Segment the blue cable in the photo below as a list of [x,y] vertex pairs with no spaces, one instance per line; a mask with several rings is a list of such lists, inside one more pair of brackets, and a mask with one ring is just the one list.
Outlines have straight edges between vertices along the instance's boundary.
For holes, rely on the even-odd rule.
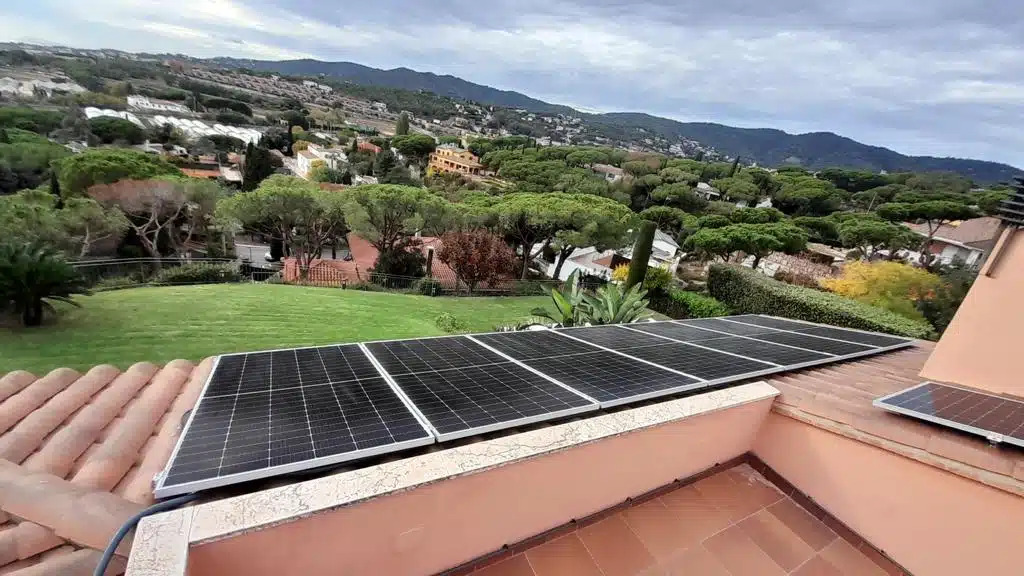
[[199,493],[191,493],[157,503],[139,512],[122,525],[112,538],[100,559],[94,572],[94,576],[104,576],[110,562],[117,548],[123,539],[138,523],[144,517],[157,513],[173,509],[198,499]]

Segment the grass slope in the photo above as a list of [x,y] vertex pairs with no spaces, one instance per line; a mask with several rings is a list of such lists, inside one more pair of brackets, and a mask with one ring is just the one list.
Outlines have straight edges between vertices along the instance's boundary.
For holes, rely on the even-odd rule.
[[498,324],[526,316],[533,307],[546,305],[547,297],[445,298],[275,285],[241,284],[142,288],[105,292],[78,299],[83,308],[60,307],[61,318],[40,328],[0,327],[0,375],[19,368],[40,375],[64,365],[81,371],[105,362],[123,369],[140,360],[162,364],[177,357],[197,361],[212,354],[443,334],[435,325],[435,317],[446,311],[465,321],[470,331],[488,331]]

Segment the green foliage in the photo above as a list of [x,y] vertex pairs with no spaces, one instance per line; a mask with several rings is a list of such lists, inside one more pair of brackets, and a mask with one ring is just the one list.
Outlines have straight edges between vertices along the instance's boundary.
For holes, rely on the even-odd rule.
[[420,294],[428,296],[439,296],[443,294],[443,287],[439,281],[431,277],[426,277],[419,280],[414,283],[413,288]]
[[60,127],[63,116],[60,112],[41,110],[24,107],[0,107],[0,128],[18,129],[41,134],[47,134]]
[[696,221],[696,229],[712,229],[725,227],[730,225],[732,222],[728,216],[717,214],[708,215],[699,217]]
[[898,195],[910,191],[910,188],[902,184],[889,184],[854,193],[851,197],[851,201],[856,207],[871,210],[885,203],[891,202]]
[[660,267],[648,267],[643,282],[643,288],[653,297],[661,295],[668,292],[674,281],[674,276],[671,270],[667,268],[658,266]]
[[1010,197],[1010,192],[1003,190],[987,190],[978,192],[971,192],[969,196],[980,211],[986,215],[995,216],[999,214],[1000,203]]
[[56,196],[44,189],[27,190],[8,196],[0,196],[0,226],[5,240],[18,243],[30,243],[49,246],[63,250],[71,257],[81,258],[86,256],[94,243],[113,236],[120,236],[129,226],[129,222],[118,209],[105,209],[90,198],[69,198],[59,210]]
[[808,241],[815,242],[835,246],[840,244],[839,227],[836,221],[829,217],[820,217],[803,216],[792,219],[793,224],[803,229],[808,235]]
[[346,217],[352,230],[370,242],[381,252],[389,251],[402,239],[412,235],[417,231],[442,232],[450,212],[450,204],[426,189],[395,185],[382,184],[359,186],[346,191],[343,195],[346,200]]
[[213,118],[215,122],[227,125],[246,125],[252,123],[252,119],[241,113],[231,110],[221,110],[215,114]]
[[752,178],[745,173],[743,177],[730,177],[714,180],[711,184],[720,191],[725,199],[735,202],[744,201],[750,203],[754,202],[762,196],[762,192]]
[[608,283],[596,289],[595,295],[583,294],[584,303],[582,307],[586,323],[594,325],[632,323],[647,318],[646,309],[649,301],[645,297],[647,293],[639,283],[627,288],[614,283]]
[[142,144],[145,140],[145,133],[143,129],[130,121],[120,118],[102,116],[91,119],[89,123],[91,132],[104,144],[123,143],[134,145]]
[[7,142],[0,142],[0,195],[9,194],[20,190],[38,187],[46,181],[53,162],[70,156],[70,151],[64,147],[32,132],[14,128],[3,129]]
[[898,262],[881,261],[877,262],[850,262],[844,268],[840,277],[821,280],[821,285],[828,290],[849,298],[888,310],[910,319],[924,321],[924,317],[917,308],[917,302],[932,298],[941,285],[939,277],[921,268],[917,268]]
[[830,182],[836,187],[851,193],[856,193],[891,184],[893,180],[890,176],[867,171],[849,170],[838,168],[828,168],[817,173],[817,177]]
[[83,195],[88,188],[96,184],[112,183],[121,180],[143,180],[166,176],[183,176],[178,168],[158,157],[137,151],[114,149],[90,150],[65,158],[58,163],[60,188],[65,198]]
[[734,223],[759,224],[778,222],[782,220],[785,216],[781,211],[771,207],[763,208],[746,207],[744,208],[738,208],[729,214],[728,219]]
[[404,112],[400,114],[399,118],[396,123],[395,132],[396,135],[407,135],[409,132],[409,116]]
[[89,294],[83,278],[63,258],[58,251],[52,248],[38,245],[9,243],[0,246],[0,308],[11,306],[14,312],[20,314],[24,326],[37,326],[42,323],[44,309],[53,311],[50,301],[63,302],[77,306],[72,297],[79,294]]
[[435,150],[437,145],[433,138],[425,134],[416,133],[403,136],[399,135],[392,139],[392,146],[397,150],[411,162],[421,166],[426,164],[431,153]]
[[426,259],[422,251],[422,245],[418,240],[410,238],[403,238],[388,249],[380,251],[372,269],[371,269],[373,281],[392,288],[405,288],[410,286],[415,278],[419,278],[425,275]]
[[153,278],[152,283],[158,285],[177,285],[229,283],[242,281],[238,265],[227,263],[196,262],[163,269]]
[[651,256],[656,228],[655,223],[645,220],[640,223],[640,227],[633,248],[628,275],[624,285],[628,289],[636,286],[642,283],[647,273],[649,260]]
[[676,183],[672,184],[663,184],[654,188],[651,194],[651,198],[656,202],[660,204],[677,208],[690,213],[698,213],[704,210],[707,205],[707,201],[695,193],[690,185],[685,183]]
[[243,167],[243,177],[242,190],[247,191],[255,190],[259,186],[261,182],[274,173],[273,156],[269,150],[261,145],[256,147],[251,142],[247,145]]
[[940,335],[944,332],[952,321],[959,307],[965,298],[977,276],[977,271],[963,265],[945,266],[938,271],[941,281],[941,285],[931,298],[922,299],[917,302],[917,308]]
[[551,299],[554,307],[554,312],[548,309],[539,307],[533,309],[530,313],[534,316],[549,319],[562,326],[574,326],[583,324],[585,320],[584,301],[585,290],[579,280],[579,273],[577,269],[569,276],[562,289],[551,287],[544,287]]
[[740,251],[754,257],[753,266],[756,268],[762,258],[777,251],[793,254],[801,252],[806,248],[807,236],[803,229],[788,222],[774,222],[762,224],[731,224],[725,227],[709,229],[700,229],[686,240],[683,248],[695,252],[705,258],[720,257],[726,260],[730,254]]
[[674,236],[678,237],[684,229],[693,229],[698,227],[698,218],[680,209],[666,206],[655,206],[642,211],[639,215],[640,218],[654,222],[658,228]]
[[838,235],[842,246],[849,248],[856,248],[865,259],[879,249],[889,249],[891,253],[903,248],[912,248],[921,243],[921,237],[905,226],[884,221],[855,219],[851,218],[841,223],[838,227]]
[[435,324],[439,329],[449,334],[463,332],[467,330],[467,323],[448,312],[444,312],[436,317]]
[[777,177],[782,184],[782,188],[773,197],[773,204],[781,211],[792,216],[824,216],[838,210],[841,206],[843,197],[832,184],[824,180],[817,179],[810,175],[802,173],[780,173]]
[[714,298],[700,293],[682,290],[673,288],[663,295],[651,297],[650,309],[675,319],[713,317],[726,316],[731,313],[729,307]]
[[737,266],[717,264],[711,266],[708,278],[708,287],[711,295],[728,306],[736,313],[763,314],[798,319],[844,327],[889,333],[914,338],[930,338],[934,336],[931,327],[922,322],[916,322],[888,311],[834,294],[787,284],[771,279],[756,271]]

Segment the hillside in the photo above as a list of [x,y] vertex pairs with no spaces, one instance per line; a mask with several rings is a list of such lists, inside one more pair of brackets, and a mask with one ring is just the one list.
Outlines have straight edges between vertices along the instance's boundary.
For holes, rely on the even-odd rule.
[[427,91],[445,96],[508,108],[519,108],[537,113],[578,115],[600,132],[628,142],[644,138],[640,128],[669,139],[689,139],[731,157],[740,156],[747,161],[770,167],[793,163],[812,169],[844,167],[876,171],[948,171],[960,174],[982,184],[1007,181],[1024,171],[1006,164],[978,160],[924,156],[907,156],[883,147],[867,145],[830,132],[820,132],[794,135],[775,129],[758,129],[738,128],[712,123],[692,122],[686,123],[642,113],[583,114],[569,107],[545,102],[514,91],[499,90],[451,76],[400,68],[383,70],[348,62],[325,62],[311,59],[280,61],[270,61],[218,58],[211,61],[224,67],[241,67],[298,76],[332,76],[358,84],[380,86],[412,91]]

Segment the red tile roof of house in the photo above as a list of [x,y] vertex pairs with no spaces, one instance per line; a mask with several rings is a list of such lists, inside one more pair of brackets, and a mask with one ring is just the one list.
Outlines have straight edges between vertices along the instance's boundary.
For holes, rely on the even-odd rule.
[[363,141],[358,143],[358,149],[372,152],[376,154],[382,152],[382,148],[370,142]]
[[[345,283],[364,282],[369,280],[370,269],[375,265],[379,252],[370,242],[355,234],[348,234],[347,239],[352,261],[325,259],[314,260],[310,266],[310,280],[314,282],[322,280],[334,283]],[[432,265],[432,277],[441,280],[455,279],[455,272],[435,256]],[[298,281],[299,277],[297,262],[294,258],[285,259],[284,280],[290,282]],[[433,237],[421,237],[422,250],[425,255],[429,247],[438,250],[441,245],[440,239]]]
[[[970,244],[996,241],[1001,221],[994,217],[981,217],[940,226],[935,234],[935,238],[941,240],[947,240],[963,244]],[[922,235],[928,235],[928,226],[924,224],[911,224],[907,226]]]
[[212,179],[219,178],[221,174],[220,170],[204,169],[182,168],[180,169],[187,177],[202,179]]

